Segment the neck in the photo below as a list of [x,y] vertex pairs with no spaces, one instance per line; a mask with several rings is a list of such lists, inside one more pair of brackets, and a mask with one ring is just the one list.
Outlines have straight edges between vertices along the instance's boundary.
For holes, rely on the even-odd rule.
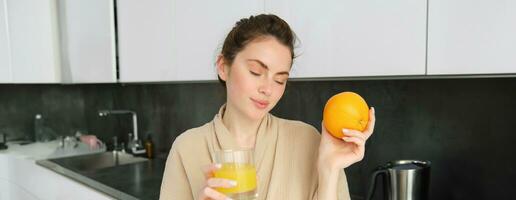
[[223,113],[222,121],[229,131],[235,138],[238,145],[243,148],[254,148],[255,144],[256,137],[260,123],[262,119],[258,120],[249,119],[249,118],[229,104],[227,104],[224,112]]

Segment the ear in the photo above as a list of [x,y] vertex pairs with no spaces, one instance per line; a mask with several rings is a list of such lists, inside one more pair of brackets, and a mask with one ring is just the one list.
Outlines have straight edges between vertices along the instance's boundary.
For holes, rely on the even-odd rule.
[[227,69],[226,64],[224,58],[222,54],[220,54],[217,58],[217,59],[216,63],[218,76],[224,81],[227,81],[228,73],[228,67]]

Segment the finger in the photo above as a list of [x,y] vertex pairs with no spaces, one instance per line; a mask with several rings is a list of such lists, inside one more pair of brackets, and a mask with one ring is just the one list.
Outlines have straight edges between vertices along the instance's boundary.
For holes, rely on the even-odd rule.
[[208,187],[207,187],[203,189],[203,194],[208,197],[215,200],[231,200],[231,199],[227,197],[223,194],[217,191],[212,188]]
[[359,146],[361,146],[365,145],[365,140],[361,139],[363,138],[355,137],[343,137],[342,140],[346,141],[344,142],[349,142],[354,143]]
[[321,133],[328,132],[328,131],[324,125],[324,121],[321,121]]
[[364,157],[365,153],[365,147],[363,146],[358,146],[358,148],[354,149],[353,152],[357,155],[356,159],[356,163],[357,162],[361,161]]
[[322,120],[321,125],[321,136],[324,138],[332,138],[328,131],[324,125],[324,123]]
[[209,178],[207,181],[207,185],[210,187],[215,187],[230,188],[235,187],[237,184],[237,182],[233,180],[224,179],[220,178]]
[[375,114],[375,110],[373,106],[370,110],[369,115],[369,121],[367,126],[364,132],[366,135],[368,139],[372,134],[374,130],[376,119]]
[[342,131],[344,135],[345,136],[354,137],[358,137],[364,140],[364,141],[367,140],[367,135],[366,137],[365,133],[355,130],[349,129],[343,129]]
[[221,166],[222,165],[213,163],[205,166],[203,166],[202,170],[204,175],[206,179],[213,177],[213,172],[221,168]]

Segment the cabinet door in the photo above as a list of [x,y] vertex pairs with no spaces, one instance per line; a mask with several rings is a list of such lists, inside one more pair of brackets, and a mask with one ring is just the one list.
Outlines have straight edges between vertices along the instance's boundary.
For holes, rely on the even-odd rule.
[[174,2],[171,0],[117,0],[117,7],[118,48],[119,64],[120,82],[131,82],[160,81],[171,80],[175,74],[172,63],[174,55],[172,48],[174,44],[172,39],[173,33]]
[[295,59],[291,77],[298,78],[342,77],[361,76],[421,75],[425,75],[426,31],[426,14],[427,0],[394,0],[390,1],[368,0],[330,0],[321,2],[310,0],[266,0],[266,11],[277,14],[288,22],[296,33],[300,40],[299,46],[296,50],[299,57]]
[[[70,199],[77,200],[111,200],[113,198],[103,193],[55,172],[36,164],[34,160],[30,160],[27,158],[20,158],[15,155],[7,155],[7,162],[2,162],[2,165],[7,165],[7,169],[8,177],[2,180],[7,180],[7,183],[2,184],[0,181],[0,190],[4,186],[8,193],[7,195],[0,195],[0,197],[9,196],[4,199],[21,199],[25,200],[40,199],[49,199],[66,200]],[[1,190],[3,194],[5,190]]]
[[118,32],[120,73],[120,82],[187,81],[217,80],[216,71],[214,64],[216,56],[225,36],[238,19],[263,11],[263,0],[242,1],[238,0],[209,1],[191,0],[153,0],[149,1],[133,0],[117,1]]
[[8,26],[11,54],[11,65],[13,78],[13,82],[18,83],[59,83],[60,79],[58,31],[56,13],[56,0],[7,0],[7,10]]
[[516,2],[509,0],[431,0],[429,7],[428,54],[428,74],[485,74],[516,73]]
[[219,54],[226,36],[237,21],[242,18],[261,13],[264,11],[264,0],[248,0],[244,1],[238,0],[207,1],[197,0],[177,0],[176,6],[174,10],[176,23],[175,21],[174,37],[175,39],[174,50],[176,57],[174,61],[175,75],[173,80],[187,81],[192,80],[196,81],[201,80],[217,80],[217,76],[215,64],[217,55]]
[[7,23],[6,0],[0,0],[0,83],[8,83],[12,82],[11,72],[10,57],[10,48],[8,34]]
[[64,83],[101,83],[116,82],[116,58],[114,17],[114,1],[98,0],[58,0],[61,50],[62,78]]

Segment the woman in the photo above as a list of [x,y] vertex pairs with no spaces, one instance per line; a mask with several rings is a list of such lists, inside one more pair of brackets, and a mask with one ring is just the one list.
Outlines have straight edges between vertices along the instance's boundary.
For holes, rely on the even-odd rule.
[[258,199],[283,200],[321,199],[319,200],[350,199],[346,178],[343,169],[363,159],[366,140],[373,132],[375,120],[373,107],[370,111],[370,121],[367,129],[363,132],[352,130],[343,130],[346,137],[339,139],[332,137],[323,127],[320,135],[314,127],[302,122],[278,118],[268,113],[283,95],[294,57],[294,46],[295,36],[286,22],[274,15],[262,15],[242,19],[235,25],[226,38],[216,63],[219,79],[226,86],[227,98],[226,104],[222,106],[212,121],[200,127],[188,130],[175,139],[168,157],[161,188],[160,199],[197,200],[225,200],[230,199],[214,189],[222,186],[228,188],[237,184],[230,180],[213,178],[213,171],[221,166],[213,163],[214,152],[223,149],[254,149],[255,164],[257,168],[258,184]]

